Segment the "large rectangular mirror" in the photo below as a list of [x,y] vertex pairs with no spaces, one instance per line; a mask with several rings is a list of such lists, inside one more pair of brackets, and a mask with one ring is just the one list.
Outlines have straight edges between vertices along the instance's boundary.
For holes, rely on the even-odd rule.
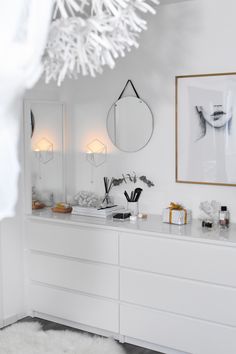
[[[26,140],[26,151],[29,159],[25,159],[31,162],[27,166],[28,174],[28,179],[26,179],[28,184],[27,189],[32,191],[32,198],[27,198],[29,199],[42,201],[46,206],[50,206],[55,202],[65,200],[65,113],[65,105],[59,102],[51,101],[36,101],[26,100],[24,103],[24,116]],[[31,209],[29,204],[27,209]]]

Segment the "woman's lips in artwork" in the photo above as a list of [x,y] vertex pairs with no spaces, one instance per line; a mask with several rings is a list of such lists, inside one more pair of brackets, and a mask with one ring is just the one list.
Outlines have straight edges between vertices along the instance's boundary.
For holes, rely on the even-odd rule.
[[219,120],[222,116],[226,114],[225,112],[221,111],[217,111],[215,112],[210,116],[212,116],[214,121],[215,121]]

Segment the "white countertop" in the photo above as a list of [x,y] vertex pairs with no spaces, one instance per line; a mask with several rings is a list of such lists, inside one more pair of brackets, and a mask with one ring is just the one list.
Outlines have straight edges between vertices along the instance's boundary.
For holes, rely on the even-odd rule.
[[88,227],[104,228],[123,232],[145,234],[155,237],[156,236],[168,238],[172,238],[192,242],[199,242],[218,245],[218,246],[223,245],[229,247],[236,247],[236,224],[230,224],[229,229],[221,230],[218,226],[211,230],[205,229],[201,227],[201,220],[193,220],[190,224],[184,225],[173,225],[161,222],[161,216],[157,215],[148,215],[148,219],[138,219],[135,223],[128,220],[122,221],[115,221],[110,218],[99,218],[88,216],[81,216],[69,214],[54,213],[49,209],[32,211],[32,214],[26,216],[31,220],[38,220],[74,225],[78,225]]

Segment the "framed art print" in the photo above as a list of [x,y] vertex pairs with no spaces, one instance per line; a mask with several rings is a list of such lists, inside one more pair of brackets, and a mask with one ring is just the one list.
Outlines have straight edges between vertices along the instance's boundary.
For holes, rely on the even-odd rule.
[[176,182],[236,186],[236,73],[226,73],[220,74],[181,76],[176,77]]

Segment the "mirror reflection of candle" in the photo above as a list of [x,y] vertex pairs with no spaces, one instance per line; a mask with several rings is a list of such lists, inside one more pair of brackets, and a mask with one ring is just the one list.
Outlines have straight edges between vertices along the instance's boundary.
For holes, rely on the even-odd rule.
[[38,166],[37,168],[38,170],[37,175],[40,181],[42,178],[41,164],[46,164],[53,160],[53,143],[46,138],[44,137],[37,142],[33,150],[35,157],[36,158],[38,162]]
[[53,143],[49,140],[47,138],[43,137],[37,142],[35,146],[34,151],[36,153],[36,157],[41,163],[45,164],[52,160],[53,158]]

